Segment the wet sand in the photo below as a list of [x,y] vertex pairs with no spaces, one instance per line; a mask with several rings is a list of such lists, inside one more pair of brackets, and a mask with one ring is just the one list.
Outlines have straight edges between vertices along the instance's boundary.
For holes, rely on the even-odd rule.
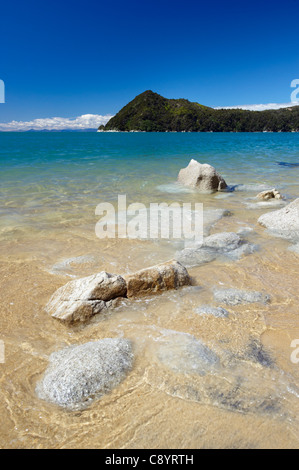
[[[234,231],[249,225],[254,230],[244,238],[259,245],[259,250],[237,261],[217,260],[202,266],[187,269],[195,281],[193,286],[126,303],[115,310],[96,316],[84,325],[69,327],[49,317],[44,310],[45,304],[56,289],[74,277],[82,277],[102,270],[122,274],[153,265],[171,258],[174,252],[173,245],[141,240],[100,240],[95,237],[92,218],[54,224],[52,229],[36,230],[34,224],[24,229],[17,227],[2,234],[0,261],[1,276],[0,337],[5,343],[5,364],[0,364],[1,376],[0,399],[1,415],[0,444],[2,448],[246,448],[297,448],[299,443],[298,420],[298,393],[299,365],[291,362],[291,341],[299,337],[298,310],[299,256],[287,250],[288,242],[268,235],[257,223],[258,216],[270,209],[247,209],[243,202],[246,195],[240,194],[221,200],[209,195],[206,202],[207,206],[228,208],[233,215],[222,218],[210,232]],[[124,337],[132,340],[135,356],[134,368],[119,386],[83,411],[70,412],[41,400],[36,395],[35,388],[46,368],[50,353],[69,345],[100,339],[107,337]],[[220,366],[216,371],[200,376],[186,372],[176,372],[159,360],[159,348],[175,332],[187,333],[203,341],[220,356]],[[201,305],[216,305],[212,293],[214,287],[227,287],[263,291],[271,296],[271,303],[224,306],[230,313],[228,319],[197,315],[196,308]],[[256,344],[270,363],[263,365],[251,344]]]

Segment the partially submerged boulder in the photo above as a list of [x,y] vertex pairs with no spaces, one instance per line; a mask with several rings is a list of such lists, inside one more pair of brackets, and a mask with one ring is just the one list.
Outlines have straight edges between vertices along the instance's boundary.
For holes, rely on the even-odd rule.
[[278,199],[282,199],[282,196],[279,191],[274,188],[273,189],[260,192],[257,196],[257,198],[264,200],[268,200],[273,198]]
[[299,198],[298,198],[286,206],[279,210],[267,213],[259,217],[258,222],[269,230],[275,235],[284,238],[296,241],[299,240]]
[[56,318],[63,321],[69,322],[84,321],[88,318],[100,312],[110,306],[113,299],[126,295],[126,281],[119,275],[110,274],[104,271],[97,274],[83,278],[71,281],[57,290],[50,299],[46,307],[46,311]]
[[197,266],[213,261],[217,258],[222,257],[234,260],[238,260],[244,255],[252,253],[257,247],[243,240],[235,232],[222,232],[220,233],[214,234],[205,238],[201,244],[186,248],[176,253],[176,259],[188,267]]
[[172,260],[149,268],[144,269],[132,274],[124,276],[127,284],[127,297],[138,297],[138,296],[150,294],[166,290],[175,289],[179,287],[191,284],[191,279],[185,267],[177,261]]
[[209,192],[214,191],[219,191],[228,187],[224,179],[219,175],[214,167],[208,164],[202,164],[197,161],[192,159],[187,167],[180,170],[178,177],[178,182],[184,185],[199,189],[201,191],[205,191]]
[[98,341],[85,343],[78,346],[71,346],[51,354],[49,361],[49,365],[45,372],[43,379],[37,384],[36,391],[39,397],[43,399],[63,407],[73,410],[82,409],[89,405],[93,400],[101,397],[119,384],[125,377],[132,365],[133,359],[133,355],[130,341],[118,338],[106,338]]

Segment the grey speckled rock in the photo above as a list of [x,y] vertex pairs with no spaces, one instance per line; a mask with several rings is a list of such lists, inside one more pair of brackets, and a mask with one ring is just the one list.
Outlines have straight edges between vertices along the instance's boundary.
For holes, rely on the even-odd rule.
[[55,318],[69,323],[79,321],[83,321],[107,308],[111,303],[112,299],[126,295],[126,284],[124,279],[120,276],[107,273],[103,271],[97,274],[83,278],[74,280],[69,282],[57,290],[50,299],[45,310]]
[[128,340],[116,338],[107,338],[98,341],[85,343],[78,346],[74,346],[68,347],[52,354],[49,359],[50,364],[45,372],[44,376],[37,386],[36,391],[39,397],[43,399],[56,404],[73,410],[85,408],[94,400],[105,394],[115,387],[121,382],[132,365],[133,355],[131,348],[131,344]]
[[224,189],[228,186],[225,181],[217,172],[214,167],[208,164],[202,164],[197,161],[192,159],[186,168],[180,170],[178,177],[178,182],[184,185],[196,188],[204,192],[219,191]]
[[211,315],[218,318],[224,318],[229,316],[229,312],[225,309],[220,307],[202,306],[197,308],[196,308],[195,312],[200,315]]
[[283,208],[279,210],[267,213],[259,217],[258,222],[269,230],[275,235],[288,239],[297,241],[299,238],[299,198],[298,198]]
[[171,260],[171,261],[141,270],[133,274],[124,276],[127,283],[127,298],[155,293],[161,291],[172,289],[191,284],[191,279],[185,267],[177,261]]
[[186,248],[176,253],[176,259],[188,267],[196,266],[213,261],[214,260],[219,257],[225,257],[234,260],[238,260],[244,255],[252,253],[256,248],[256,246],[245,242],[234,232],[221,232],[223,233],[218,233],[205,238],[202,244],[192,247]]
[[193,336],[185,333],[180,333],[175,331],[164,337],[159,339],[157,356],[160,361],[170,369],[177,373],[181,373],[205,375],[206,372],[209,371],[219,363],[219,359],[216,353],[199,340]]
[[270,301],[270,296],[257,291],[251,291],[241,290],[232,288],[230,289],[214,289],[214,299],[219,303],[224,303],[227,305],[236,305],[244,303],[260,303],[265,304]]
[[226,251],[230,251],[237,248],[239,245],[240,247],[241,240],[239,236],[235,233],[233,232],[220,232],[222,233],[217,233],[210,236],[206,238],[201,246],[206,247],[214,249]]

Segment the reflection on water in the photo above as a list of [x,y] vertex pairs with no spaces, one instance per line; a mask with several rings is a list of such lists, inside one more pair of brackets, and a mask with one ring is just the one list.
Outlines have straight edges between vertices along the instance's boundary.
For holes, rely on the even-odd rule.
[[[0,338],[5,344],[5,363],[0,365],[1,374],[0,401],[2,424],[0,432],[0,447],[21,448],[63,448],[72,447],[123,448],[298,447],[298,365],[291,363],[291,341],[299,336],[298,313],[298,254],[288,250],[288,241],[270,237],[256,222],[259,215],[272,208],[255,205],[254,197],[261,186],[276,187],[289,199],[298,195],[296,168],[277,166],[276,161],[296,162],[298,158],[296,135],[174,134],[68,134],[1,134],[0,238],[1,284]],[[218,258],[208,264],[188,269],[196,285],[157,296],[126,302],[117,309],[95,317],[86,325],[70,328],[48,317],[43,308],[53,291],[71,278],[85,276],[101,270],[123,274],[170,259],[178,249],[177,243],[146,240],[98,240],[93,229],[98,218],[94,213],[96,205],[103,201],[116,203],[118,194],[127,194],[128,202],[203,202],[207,214],[216,209],[228,210],[231,215],[212,221],[208,228],[212,232],[242,232],[248,242],[259,246],[259,250],[239,260]],[[36,398],[35,387],[47,366],[50,353],[71,344],[78,344],[107,337],[127,337],[134,343],[135,362],[133,369],[123,383],[83,412],[69,412]],[[194,191],[176,191],[175,179],[179,169],[187,164],[191,157],[213,164],[231,185],[243,185],[231,193],[200,195]],[[215,287],[263,291],[271,296],[271,303],[225,306],[229,316],[198,315],[200,306],[219,307],[212,296]]]

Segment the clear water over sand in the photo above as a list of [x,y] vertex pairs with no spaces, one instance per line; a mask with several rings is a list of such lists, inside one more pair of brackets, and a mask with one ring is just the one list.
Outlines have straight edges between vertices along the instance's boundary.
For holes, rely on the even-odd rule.
[[[0,395],[1,411],[0,446],[12,448],[78,447],[121,448],[298,447],[298,391],[299,365],[291,362],[291,341],[299,336],[298,311],[298,255],[288,250],[289,242],[271,237],[257,223],[258,216],[272,208],[257,205],[256,194],[264,188],[277,187],[289,202],[299,195],[298,167],[278,166],[277,162],[299,163],[298,134],[158,134],[48,133],[4,134],[0,136],[0,247],[1,275],[0,339],[5,343],[5,364],[0,364],[1,378]],[[221,218],[211,229],[211,233],[252,228],[244,238],[260,247],[256,252],[237,261],[219,259],[205,265],[188,269],[197,285],[131,303],[92,319],[88,325],[70,328],[48,317],[43,309],[51,294],[68,280],[103,270],[120,274],[134,271],[172,258],[177,248],[176,244],[146,240],[99,240],[95,235],[95,205],[104,201],[116,203],[118,194],[127,194],[127,202],[203,202],[206,213],[215,209],[227,209],[232,215]],[[111,393],[81,412],[68,412],[38,399],[34,389],[46,367],[49,354],[65,346],[103,338],[123,336],[134,341],[135,364],[127,379]],[[182,191],[175,183],[179,169],[187,165],[191,158],[214,165],[230,186],[239,185],[234,192],[201,195],[194,191]],[[220,358],[219,366],[203,375],[192,373],[192,369],[176,370],[163,360],[163,351],[175,359],[181,355],[188,337],[183,334],[189,334],[206,343]],[[272,297],[269,305],[250,304],[227,307],[229,318],[198,315],[197,310],[200,305],[218,306],[213,299],[213,288],[232,287],[265,292]]]

